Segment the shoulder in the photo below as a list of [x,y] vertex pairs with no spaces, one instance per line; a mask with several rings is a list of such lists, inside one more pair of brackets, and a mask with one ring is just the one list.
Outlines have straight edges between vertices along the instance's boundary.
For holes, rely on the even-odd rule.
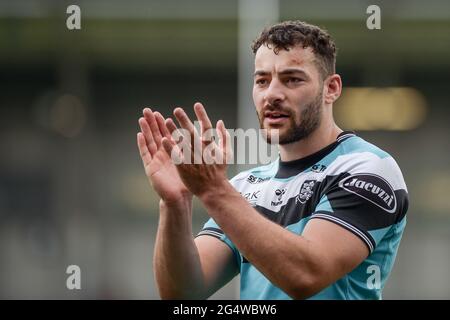
[[394,190],[399,189],[407,190],[403,175],[399,166],[396,161],[389,153],[369,142],[357,136],[353,136],[345,140],[338,146],[334,152],[333,161],[331,161],[328,167],[328,174],[344,174],[347,180],[356,175],[370,179],[383,180],[390,184]]
[[327,167],[326,174],[330,179],[330,183],[324,192],[334,192],[335,203],[346,202],[363,203],[367,201],[375,205],[388,213],[392,213],[396,212],[402,215],[405,213],[408,207],[408,193],[405,181],[402,173],[396,161],[389,153],[357,136],[354,136],[342,142],[334,152],[332,159]]

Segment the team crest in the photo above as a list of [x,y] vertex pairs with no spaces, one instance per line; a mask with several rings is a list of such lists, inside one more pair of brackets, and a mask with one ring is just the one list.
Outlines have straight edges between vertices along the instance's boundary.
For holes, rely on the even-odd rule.
[[282,189],[277,189],[275,192],[276,198],[277,196],[277,201],[272,201],[271,204],[273,206],[277,206],[281,204],[282,204],[282,198],[285,193],[286,193],[286,189],[284,188]]
[[296,197],[296,203],[299,202],[302,204],[306,203],[311,197],[313,194],[313,188],[316,182],[315,180],[306,180],[302,185],[299,193]]

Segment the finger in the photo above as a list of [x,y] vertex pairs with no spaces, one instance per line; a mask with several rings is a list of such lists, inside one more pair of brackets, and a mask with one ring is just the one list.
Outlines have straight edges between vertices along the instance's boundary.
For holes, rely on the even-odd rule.
[[212,125],[210,120],[203,105],[200,103],[196,103],[194,106],[194,111],[200,123],[201,133],[202,137],[203,137],[206,131],[212,128]]
[[160,147],[161,143],[162,136],[160,132],[159,128],[154,115],[150,108],[146,108],[143,110],[143,114],[146,121],[147,121],[151,131],[154,140],[157,147],[158,148]]
[[223,150],[225,151],[226,147],[226,130],[225,128],[222,120],[218,120],[216,124],[216,129],[218,133],[219,137],[219,147]]
[[217,123],[216,128],[218,132],[219,136],[219,145],[225,157],[227,164],[231,159],[232,155],[231,144],[231,139],[230,135],[225,126],[223,121],[220,119]]
[[142,132],[139,132],[137,135],[137,143],[140,154],[144,167],[145,167],[151,163],[152,157],[148,149],[146,140]]
[[153,136],[150,128],[147,121],[142,117],[138,120],[140,128],[143,134],[149,151],[152,157],[156,152],[157,150],[157,146],[153,138]]
[[225,151],[226,157],[226,163],[232,163],[233,159],[233,153],[232,140],[230,134],[226,128],[222,120],[223,128],[223,129],[225,133],[225,147],[226,153]]
[[[170,118],[165,119],[165,124],[170,133],[169,140],[170,138],[171,143],[175,144],[178,151],[179,158],[172,159],[173,164],[180,164],[181,162],[180,158],[185,157],[184,162],[187,163],[192,163],[192,159],[191,144],[188,136],[191,135],[187,132],[182,133],[187,129],[178,129],[174,121]],[[180,147],[181,145],[182,150],[188,153],[181,152]]]
[[191,143],[191,148],[194,152],[190,154],[197,157],[197,159],[201,159],[201,153],[202,145],[198,133],[193,124],[185,112],[182,108],[176,108],[174,111],[174,115],[182,128],[185,129],[182,133],[185,138]]
[[216,163],[219,164],[224,164],[225,155],[225,151],[223,147],[222,146],[225,140],[224,134],[220,126],[220,122],[219,120],[216,124],[216,131],[218,135],[218,141],[217,145],[215,142],[215,155]]
[[171,134],[175,131],[177,130],[176,124],[174,122],[171,118],[167,118],[165,121],[165,124],[167,128],[168,129],[170,134]]
[[182,108],[176,108],[174,111],[174,115],[180,125],[181,128],[188,130],[191,135],[191,139],[194,136],[195,128],[193,124],[185,112]]
[[166,137],[168,138],[170,137],[170,133],[165,123],[165,120],[163,116],[158,112],[155,112],[153,113],[158,126],[159,130],[162,135],[162,137]]
[[174,164],[177,165],[182,163],[182,158],[180,150],[177,145],[172,142],[169,138],[164,137],[162,140],[162,145],[165,151],[169,156]]
[[167,118],[165,121],[165,124],[170,134],[169,135],[170,139],[175,142],[180,142],[180,138],[183,138],[183,136],[179,129],[177,127],[173,120],[171,118]]

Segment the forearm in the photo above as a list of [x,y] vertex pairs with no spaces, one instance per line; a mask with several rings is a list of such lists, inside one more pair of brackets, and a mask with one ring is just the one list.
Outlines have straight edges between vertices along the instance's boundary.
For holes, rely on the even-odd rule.
[[315,290],[313,283],[316,274],[321,273],[320,258],[316,253],[317,251],[313,243],[303,237],[290,232],[278,225],[265,218],[249,205],[247,201],[228,183],[217,187],[214,194],[205,194],[200,197],[209,214],[233,242],[242,254],[248,260],[272,282],[294,298],[304,298],[313,294]]
[[192,199],[185,199],[177,204],[168,205],[162,201],[160,203],[160,217],[155,246],[154,265],[155,278],[158,286],[161,298],[166,299],[202,298],[202,292],[204,280],[199,256],[192,233]]

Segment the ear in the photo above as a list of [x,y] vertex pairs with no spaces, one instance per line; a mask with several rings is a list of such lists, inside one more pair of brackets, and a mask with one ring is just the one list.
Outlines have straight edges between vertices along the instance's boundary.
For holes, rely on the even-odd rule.
[[334,74],[332,75],[327,77],[324,81],[324,100],[325,104],[332,104],[338,99],[341,94],[342,88],[342,82],[341,78],[338,74]]

